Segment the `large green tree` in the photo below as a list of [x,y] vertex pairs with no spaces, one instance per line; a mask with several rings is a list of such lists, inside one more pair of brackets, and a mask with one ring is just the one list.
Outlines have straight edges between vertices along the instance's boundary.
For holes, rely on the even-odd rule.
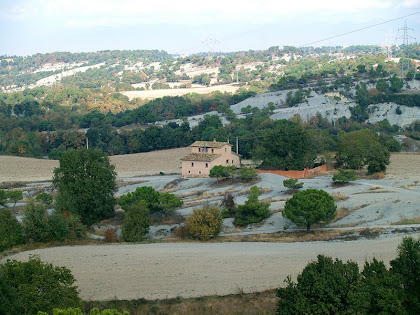
[[254,223],[258,223],[265,219],[271,214],[269,209],[270,203],[264,203],[259,201],[260,189],[256,186],[252,186],[246,202],[242,205],[237,206],[235,210],[235,215],[234,224],[241,226],[245,226]]
[[54,175],[53,182],[58,191],[56,202],[56,209],[60,211],[67,211],[80,216],[82,223],[90,225],[103,219],[109,218],[114,215],[114,206],[116,202],[114,196],[116,189],[116,185],[115,181],[116,177],[115,166],[110,163],[109,157],[103,154],[100,150],[79,149],[65,152],[60,159],[60,166],[54,170]]
[[310,142],[309,137],[304,129],[299,125],[290,121],[284,120],[277,120],[274,125],[274,129],[266,129],[262,142],[255,150],[253,156],[254,159],[263,161],[262,167],[274,167],[286,170],[297,170],[312,166],[315,158],[315,155]]
[[41,261],[36,257],[31,257],[28,262],[24,262],[13,260],[9,260],[4,264],[0,264],[0,301],[9,299],[9,303],[5,305],[0,304],[0,314],[35,314],[39,311],[51,313],[54,308],[81,307],[81,301],[78,295],[77,287],[74,286],[75,279],[69,270],[64,267],[57,267]]
[[312,189],[308,189],[294,194],[292,198],[286,201],[285,208],[283,212],[283,217],[287,218],[297,225],[306,227],[309,232],[312,224],[319,223],[329,223],[336,215],[336,206],[333,197],[323,190]]
[[386,170],[386,167],[389,163],[390,154],[387,148],[382,144],[378,135],[372,131],[367,129],[362,129],[341,135],[339,139],[339,149],[336,157],[338,165],[345,168],[356,169],[360,169],[367,166],[369,173],[381,172]]
[[293,282],[289,276],[286,280],[287,287],[278,289],[277,294],[279,298],[277,314],[344,314],[348,307],[348,296],[352,287],[358,280],[360,276],[357,263],[351,262],[344,263],[338,259],[334,261],[329,257],[318,255],[317,261],[309,263],[305,268],[302,273],[297,276],[297,283]]

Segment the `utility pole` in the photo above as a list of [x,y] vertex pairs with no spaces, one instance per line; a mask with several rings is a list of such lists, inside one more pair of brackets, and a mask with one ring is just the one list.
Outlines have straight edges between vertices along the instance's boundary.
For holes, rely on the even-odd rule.
[[238,143],[238,137],[236,137],[236,152],[239,156]]
[[89,149],[89,144],[88,137],[86,137],[86,148]]

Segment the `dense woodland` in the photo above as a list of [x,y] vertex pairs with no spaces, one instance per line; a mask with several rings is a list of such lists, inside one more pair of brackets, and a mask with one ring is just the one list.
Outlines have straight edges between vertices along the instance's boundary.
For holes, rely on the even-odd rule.
[[[394,150],[399,150],[398,145],[389,137],[402,132],[415,139],[420,139],[420,124],[416,122],[403,131],[385,121],[372,125],[364,123],[368,117],[367,106],[371,104],[391,102],[407,106],[420,106],[420,94],[400,94],[405,81],[399,78],[401,65],[387,61],[376,46],[352,46],[345,49],[338,47],[323,47],[302,50],[291,46],[286,46],[282,49],[273,46],[264,51],[252,51],[210,56],[198,55],[175,59],[163,51],[107,51],[77,54],[65,53],[38,54],[30,57],[1,57],[1,85],[19,84],[13,81],[24,73],[38,76],[40,72],[32,72],[46,63],[61,62],[88,65],[102,63],[106,65],[63,78],[61,83],[48,87],[44,86],[12,92],[0,93],[0,153],[21,156],[58,158],[67,149],[85,147],[89,138],[89,147],[98,148],[111,155],[142,152],[186,146],[197,140],[211,140],[215,138],[224,141],[238,137],[241,153],[246,159],[255,156],[258,148],[277,124],[268,117],[275,107],[269,105],[266,109],[248,108],[242,110],[246,117],[238,119],[229,107],[257,93],[290,89],[295,89],[288,93],[286,106],[294,106],[305,101],[313,93],[325,93],[337,90],[341,95],[355,99],[359,105],[351,109],[353,115],[349,120],[344,117],[333,123],[319,115],[304,123],[297,117],[292,120],[302,128],[310,139],[315,154],[336,150],[340,133],[366,128],[381,132],[383,141]],[[158,77],[163,82],[173,82],[181,79],[175,73],[186,62],[201,66],[221,67],[218,77],[219,83],[230,83],[236,74],[241,87],[236,94],[215,92],[205,95],[192,94],[176,97],[165,97],[149,101],[135,99],[131,101],[118,91],[134,89],[131,84]],[[207,117],[197,126],[191,129],[185,117],[217,110],[231,122],[225,128],[217,116]],[[420,46],[413,45],[394,52],[398,56],[418,57]],[[400,62],[409,61],[410,68],[405,73],[405,80],[420,80],[420,74],[410,59],[406,58]],[[141,71],[128,71],[123,67],[134,64],[141,59],[143,67]],[[182,124],[170,123],[161,127],[153,124],[159,120],[181,119]],[[203,84],[209,82],[209,75],[204,74],[189,80]],[[256,61],[255,71],[236,66]],[[351,58],[342,58],[338,52],[350,54]],[[150,65],[154,62],[161,62],[158,70]],[[290,56],[289,62],[279,57]]]

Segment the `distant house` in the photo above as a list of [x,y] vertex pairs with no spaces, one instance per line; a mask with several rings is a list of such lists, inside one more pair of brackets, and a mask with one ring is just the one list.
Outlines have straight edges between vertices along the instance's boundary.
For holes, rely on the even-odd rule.
[[240,159],[238,154],[232,152],[232,145],[226,142],[219,142],[215,141],[197,141],[190,145],[191,149],[191,153],[181,159],[182,163],[182,177],[209,177],[210,170],[216,165],[229,166],[235,165],[233,166],[240,167]]

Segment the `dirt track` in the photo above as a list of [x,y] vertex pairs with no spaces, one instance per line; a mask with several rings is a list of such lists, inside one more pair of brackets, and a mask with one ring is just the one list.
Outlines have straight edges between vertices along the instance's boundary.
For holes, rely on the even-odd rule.
[[283,285],[283,280],[289,275],[296,276],[305,267],[308,262],[316,259],[317,254],[324,254],[346,260],[353,260],[362,265],[366,259],[370,259],[374,256],[387,262],[395,258],[397,245],[401,242],[400,236],[377,240],[365,240],[346,242],[273,243],[166,243],[157,244],[57,247],[20,253],[9,258],[25,260],[31,255],[40,255],[41,260],[50,262],[56,265],[69,267],[76,279],[82,298],[86,300],[131,299],[139,298],[156,299],[181,296],[192,297],[217,294],[224,295],[237,292],[239,288],[245,291],[258,291]]

